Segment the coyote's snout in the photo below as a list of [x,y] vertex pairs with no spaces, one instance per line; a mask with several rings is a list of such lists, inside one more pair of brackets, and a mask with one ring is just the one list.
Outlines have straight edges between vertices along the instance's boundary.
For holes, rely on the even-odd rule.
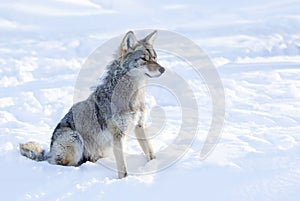
[[155,158],[153,149],[145,128],[145,104],[144,102],[145,90],[144,86],[148,78],[158,77],[165,72],[165,68],[158,64],[157,59],[157,55],[153,47],[153,43],[157,34],[156,30],[141,40],[137,40],[133,32],[129,31],[125,36],[122,41],[117,52],[116,58],[107,67],[107,75],[103,78],[103,82],[98,86],[86,100],[73,105],[69,111],[55,128],[52,135],[50,149],[47,153],[39,147],[37,143],[31,142],[19,145],[21,154],[31,159],[39,161],[46,160],[52,164],[71,166],[77,166],[87,161],[95,161],[107,155],[107,148],[112,147],[115,158],[118,171],[118,177],[122,178],[127,175],[126,160],[124,154],[124,146],[126,139],[126,135],[132,132],[135,134],[147,160],[151,160]]

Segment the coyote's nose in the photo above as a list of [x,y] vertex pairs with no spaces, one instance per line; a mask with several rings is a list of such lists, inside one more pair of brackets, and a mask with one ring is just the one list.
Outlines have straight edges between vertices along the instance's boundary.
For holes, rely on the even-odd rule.
[[159,71],[162,75],[165,71],[165,68],[161,67],[160,66]]

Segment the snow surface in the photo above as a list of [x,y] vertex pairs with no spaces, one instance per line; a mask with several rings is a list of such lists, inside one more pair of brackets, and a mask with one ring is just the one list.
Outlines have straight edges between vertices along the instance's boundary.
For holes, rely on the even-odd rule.
[[[14,1],[5,0],[0,2],[0,164],[0,178],[1,200],[200,200],[255,200],[286,201],[299,200],[300,194],[300,17],[300,2],[296,0],[261,0],[245,1],[229,0],[225,2],[197,0],[176,1],[116,0],[107,1],[103,0],[40,0]],[[47,150],[53,129],[73,103],[74,86],[82,65],[91,52],[112,37],[122,34],[129,30],[139,29],[163,29],[177,32],[191,39],[206,51],[217,67],[224,86],[226,98],[226,118],[221,139],[214,151],[206,160],[200,160],[200,151],[208,131],[211,118],[211,100],[204,82],[191,76],[189,82],[195,91],[199,107],[200,128],[193,144],[182,158],[168,168],[151,174],[130,174],[127,178],[120,180],[116,179],[116,173],[101,164],[105,163],[114,165],[113,157],[101,160],[96,163],[86,163],[79,167],[66,167],[50,165],[46,162],[35,162],[20,156],[17,144],[33,140],[39,142]],[[180,111],[171,94],[165,93],[162,99],[160,91],[152,90],[147,103],[151,107],[159,105],[164,109],[167,121],[164,128],[153,140],[154,148],[158,151],[171,144],[180,125]],[[166,156],[158,154],[157,159],[147,163],[135,141],[129,139],[127,152],[137,156],[128,155],[129,166],[142,171],[154,168],[158,164],[163,162]],[[171,70],[185,73],[186,64],[170,55],[159,53],[159,61]]]

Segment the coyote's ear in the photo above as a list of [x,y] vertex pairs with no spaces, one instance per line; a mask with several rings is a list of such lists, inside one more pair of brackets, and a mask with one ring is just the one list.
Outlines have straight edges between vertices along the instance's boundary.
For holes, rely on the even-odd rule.
[[156,40],[157,30],[154,31],[147,36],[145,37],[144,41],[149,44],[152,45],[153,45],[155,38]]
[[127,32],[123,39],[122,44],[121,42],[121,47],[123,51],[129,52],[129,51],[134,49],[134,48],[138,42],[133,32],[132,31],[128,31],[130,32]]

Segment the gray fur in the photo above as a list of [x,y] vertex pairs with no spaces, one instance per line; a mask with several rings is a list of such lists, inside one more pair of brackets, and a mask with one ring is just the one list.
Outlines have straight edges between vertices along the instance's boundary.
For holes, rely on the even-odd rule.
[[159,65],[156,61],[156,54],[152,45],[156,32],[152,33],[142,40],[137,41],[133,32],[129,31],[125,36],[119,48],[117,57],[111,64],[107,66],[107,75],[87,99],[72,106],[69,111],[54,130],[51,140],[50,151],[47,155],[37,144],[32,142],[20,145],[20,150],[23,155],[36,161],[47,160],[52,164],[77,166],[86,161],[97,161],[99,158],[106,157],[108,148],[113,147],[119,178],[124,178],[127,174],[126,163],[124,155],[124,147],[127,133],[135,132],[140,145],[148,160],[155,158],[152,146],[147,136],[145,125],[145,117],[144,90],[148,77],[158,77],[164,72],[164,68]]

